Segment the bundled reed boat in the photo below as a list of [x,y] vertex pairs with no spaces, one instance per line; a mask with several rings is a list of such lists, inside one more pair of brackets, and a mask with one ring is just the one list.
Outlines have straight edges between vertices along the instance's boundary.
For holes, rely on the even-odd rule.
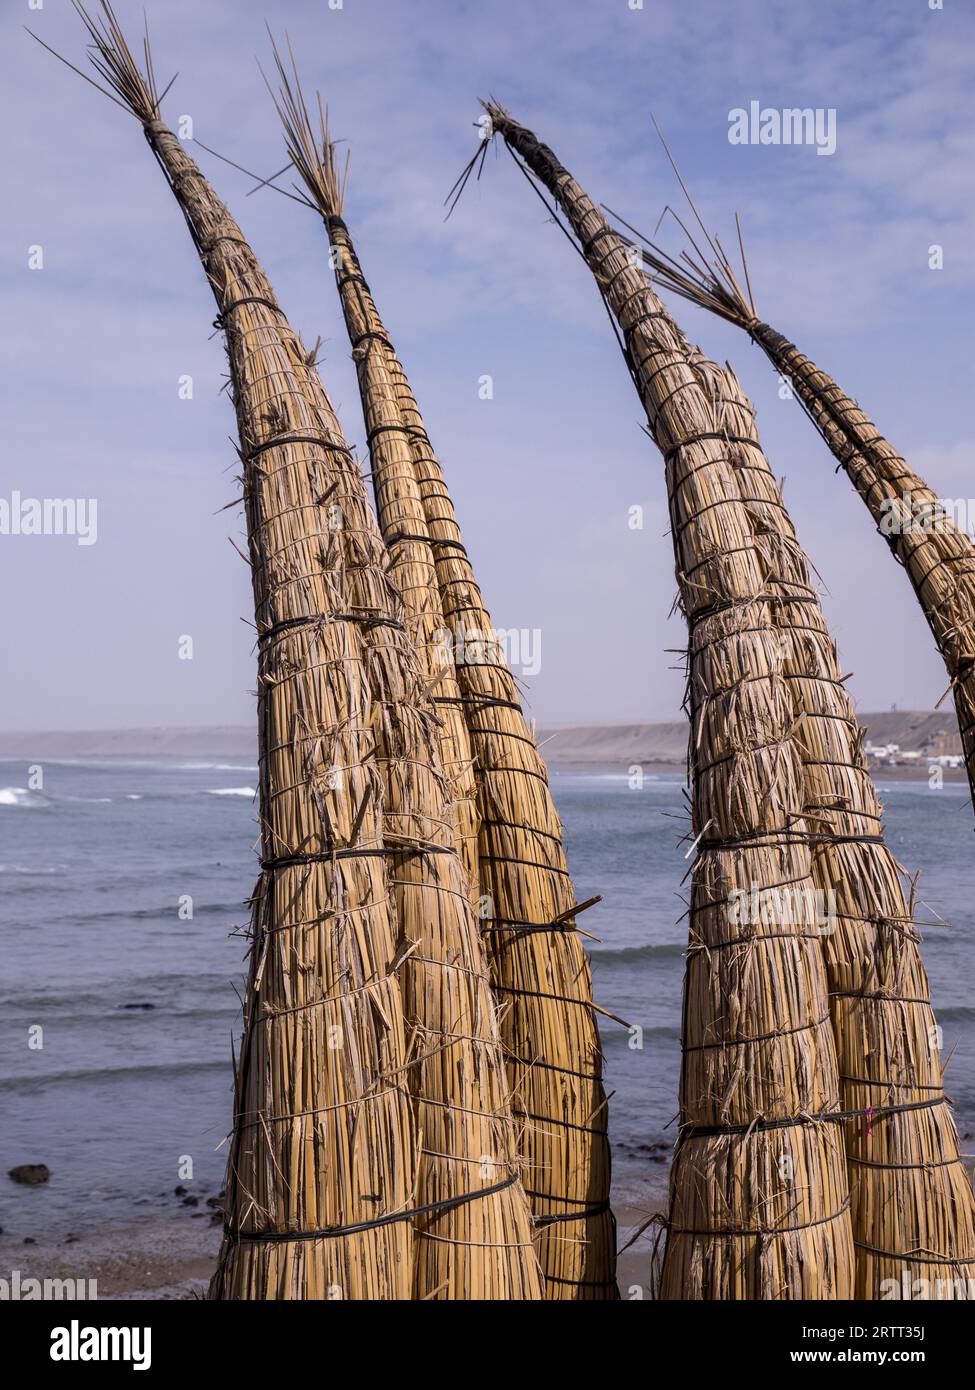
[[103,0],[101,21],[76,4],[93,42],[92,61],[111,95],[137,118],[180,206],[215,296],[226,342],[238,428],[258,637],[262,874],[254,899],[253,938],[228,1175],[227,1226],[212,1298],[536,1299],[542,1290],[486,960],[456,836],[449,781],[441,760],[441,724],[405,626],[403,600],[387,574],[388,559],[357,468],[309,354],[293,332],[242,233],[180,142],[162,121],[148,42],[141,73],[109,4]]
[[[805,930],[824,962],[828,988],[819,995],[835,1041],[835,1057],[822,1048],[821,1073],[831,1079],[838,1058],[839,1104],[827,1087],[819,1110],[787,1087],[776,1094],[791,1116],[769,1110],[769,1095],[754,1090],[752,1139],[767,1126],[845,1136],[856,1271],[840,1263],[836,1246],[803,1252],[819,1262],[820,1296],[879,1298],[886,1281],[919,1274],[962,1297],[975,1252],[972,1197],[943,1085],[938,1042],[918,941],[896,864],[883,839],[880,807],[862,755],[862,738],[804,557],[755,431],[752,410],[731,371],[723,372],[689,345],[647,281],[632,248],[607,222],[547,147],[494,103],[487,108],[495,129],[533,177],[552,195],[619,328],[621,347],[665,461],[681,601],[690,626],[689,693],[695,834],[699,851],[692,892],[691,941],[685,996],[682,1126],[675,1166],[663,1291],[668,1296],[807,1297],[802,1281],[812,1273],[795,1247],[790,1265],[769,1266],[769,1243],[783,1223],[794,1229],[799,1210],[825,1231],[831,1221],[798,1204],[782,1210],[775,1202],[792,1182],[766,1158],[764,1186],[750,1180],[741,1159],[724,1182],[706,1154],[688,1164],[687,1139],[701,1136],[699,1100],[710,1093],[726,1125],[730,1104],[752,1073],[740,1063],[725,1093],[704,1079],[696,1091],[688,1085],[689,1053],[702,1048],[695,1024],[706,1013],[696,998],[694,974],[698,951],[731,950],[740,975],[717,992],[705,1036],[727,1054],[729,1042],[717,1027],[739,1017],[750,990],[783,988],[791,968],[811,997],[811,968],[775,959],[786,926],[770,933],[758,922],[736,937],[722,936],[711,920],[695,921],[702,903],[713,909],[730,885],[741,894],[747,847],[769,827],[734,821],[714,846],[714,828],[750,793],[748,808],[777,809],[778,861],[753,886],[808,882],[836,899],[830,922]],[[739,1264],[756,1268],[736,1286],[715,1276],[722,1239],[736,1240]],[[822,1156],[803,1170],[820,1193],[838,1197],[845,1186]],[[735,849],[714,893],[700,891],[715,878],[708,851]],[[764,750],[778,773],[790,768],[792,801],[784,797],[771,771],[753,760]],[[684,1222],[704,1192],[714,1205],[691,1236]],[[761,1198],[756,1229],[747,1231],[743,1213],[748,1198]],[[775,1007],[776,1030],[796,1037],[790,1015]],[[711,724],[715,704],[728,714],[716,745]],[[716,768],[729,778],[721,797],[708,796]],[[701,639],[701,628],[718,618],[730,632]],[[732,633],[738,607],[748,615],[746,629]],[[797,1027],[816,1037],[816,1016]],[[790,864],[782,856],[786,845],[802,859]],[[721,1201],[729,1216],[718,1235]],[[801,1171],[790,1153],[786,1173]]]
[[550,1300],[615,1299],[615,1224],[609,1206],[610,1162],[602,1062],[588,962],[574,920],[585,905],[576,902],[545,769],[521,706],[519,693],[477,585],[441,468],[399,360],[366,282],[343,214],[345,190],[320,98],[314,120],[302,93],[293,52],[289,70],[275,51],[280,88],[276,101],[291,161],[301,177],[310,204],[323,218],[360,388],[379,522],[408,614],[445,727],[452,762],[471,756],[476,774],[478,844],[474,873],[502,1032],[514,1113],[521,1121],[520,1155],[537,1231],[537,1245]]
[[758,344],[781,377],[791,383],[795,395],[877,523],[878,530],[911,583],[946,668],[955,705],[970,790],[975,806],[975,544],[944,502],[889,444],[855,400],[783,335],[758,318],[744,260],[744,286],[726,254],[698,217],[707,252],[696,244],[676,261],[625,224],[639,239],[641,255],[656,281],[689,301],[744,330]]

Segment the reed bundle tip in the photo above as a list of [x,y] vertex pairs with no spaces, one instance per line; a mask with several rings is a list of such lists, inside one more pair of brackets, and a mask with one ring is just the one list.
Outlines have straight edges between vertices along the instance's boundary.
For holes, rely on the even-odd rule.
[[330,134],[327,107],[323,105],[321,94],[316,89],[317,123],[310,110],[301,85],[295,52],[289,36],[285,37],[290,62],[285,62],[269,28],[268,29],[279,85],[276,93],[262,70],[262,74],[284,129],[287,152],[315,207],[326,218],[343,216],[350,158],[347,151],[344,167],[340,176],[336,152],[336,143]]
[[87,54],[91,65],[107,85],[103,86],[54,49],[29,28],[30,35],[49,52],[111,101],[136,118],[146,127],[159,120],[159,106],[175,80],[175,75],[160,94],[156,80],[146,19],[142,44],[144,65],[141,70],[130,48],[109,0],[100,0],[100,15],[93,15],[80,0],[72,0],[73,6],[92,39]]

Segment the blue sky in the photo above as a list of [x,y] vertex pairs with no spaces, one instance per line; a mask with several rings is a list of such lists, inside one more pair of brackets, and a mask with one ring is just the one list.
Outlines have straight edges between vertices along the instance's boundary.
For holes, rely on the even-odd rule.
[[[445,224],[442,199],[475,147],[478,96],[494,95],[543,138],[593,195],[649,229],[678,193],[649,121],[655,112],[708,221],[729,240],[736,208],[743,218],[758,309],[858,397],[886,435],[943,496],[973,494],[972,350],[975,134],[969,86],[975,19],[962,0],[932,11],[927,0],[762,0],[648,0],[636,11],[624,0],[448,1],[276,0],[273,27],[292,33],[307,86],[319,86],[353,155],[347,221],[446,468],[474,564],[498,626],[541,629],[543,662],[527,693],[539,720],[590,721],[677,717],[683,684],[666,649],[682,645],[682,624],[668,617],[675,588],[660,456],[640,430],[641,412],[590,278],[502,149]],[[78,62],[84,34],[67,0],[7,1],[0,25],[0,104],[5,212],[1,242],[3,451],[0,495],[97,497],[98,544],[80,548],[71,537],[0,537],[0,579],[7,602],[3,727],[92,727],[249,722],[254,681],[249,576],[226,538],[241,538],[241,518],[220,509],[236,492],[222,341],[212,335],[213,303],[179,213],[135,123],[36,47],[23,24]],[[931,707],[946,682],[912,592],[798,406],[780,399],[768,364],[743,336],[675,300],[677,319],[713,358],[730,358],[757,406],[763,437],[804,544],[828,585],[827,608],[860,708]],[[198,139],[265,173],[281,166],[281,134],[253,59],[268,57],[263,5],[237,0],[168,0],[148,6],[158,75],[180,74],[163,108],[170,123],[189,113]],[[362,448],[364,428],[322,231],[312,213],[268,192],[246,198],[246,179],[199,149],[194,151],[267,268],[284,307],[309,344],[323,337],[323,376],[351,442]],[[838,150],[828,158],[811,148],[729,145],[728,111],[749,104],[836,108]],[[135,36],[142,5],[117,0],[117,13]],[[944,245],[945,270],[928,270],[930,244]],[[647,512],[642,533],[626,526],[632,504]],[[494,400],[478,400],[478,377],[494,377]],[[194,637],[194,660],[177,659],[180,635]],[[44,269],[27,269],[31,245],[44,247]],[[193,375],[194,399],[179,400],[178,379]]]

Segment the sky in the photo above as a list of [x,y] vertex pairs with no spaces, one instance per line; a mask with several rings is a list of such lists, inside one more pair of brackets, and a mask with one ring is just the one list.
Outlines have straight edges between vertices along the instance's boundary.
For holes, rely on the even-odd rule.
[[[707,222],[728,242],[741,213],[758,311],[855,395],[891,442],[943,497],[975,494],[971,316],[975,275],[975,123],[969,98],[975,15],[967,0],[734,0],[341,0],[165,0],[148,0],[148,19],[160,84],[179,74],[162,108],[171,126],[190,115],[195,138],[264,175],[283,165],[281,132],[255,62],[270,55],[263,16],[294,40],[306,87],[319,87],[352,157],[346,216],[381,313],[404,362],[448,478],[471,557],[497,626],[531,630],[540,670],[524,682],[531,714],[545,723],[678,718],[683,688],[663,471],[590,275],[501,147],[446,222],[443,199],[477,145],[478,98],[494,96],[541,136],[592,195],[649,230],[680,194],[650,122],[654,113]],[[0,729],[96,728],[249,723],[254,717],[253,609],[238,509],[221,510],[238,494],[223,346],[212,327],[215,307],[177,206],[134,121],[44,52],[22,26],[82,65],[85,36],[68,0],[6,0],[0,25],[0,164],[5,208],[1,232],[0,497],[97,499],[97,541],[84,546],[72,535],[0,535],[0,583],[4,597]],[[712,358],[731,361],[756,405],[764,443],[804,545],[825,584],[824,604],[860,709],[931,708],[947,682],[915,597],[859,500],[796,403],[782,399],[770,365],[740,332],[674,300],[677,320]],[[309,210],[265,190],[193,144],[188,146],[238,219],[307,345],[321,337],[322,376],[351,443],[365,452],[360,406],[322,227]],[[836,149],[729,143],[729,112],[750,105],[835,109]],[[115,0],[123,25],[138,38],[143,5]],[[930,246],[943,247],[943,270],[929,268]],[[493,400],[479,399],[481,377],[493,378]],[[632,507],[644,508],[643,530],[630,529]],[[674,223],[663,225],[665,244],[679,247]]]

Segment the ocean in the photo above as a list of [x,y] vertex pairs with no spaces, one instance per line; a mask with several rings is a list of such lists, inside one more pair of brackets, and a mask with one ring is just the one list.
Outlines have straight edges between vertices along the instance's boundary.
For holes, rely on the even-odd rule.
[[[151,1220],[173,1211],[173,1191],[192,1166],[192,1190],[216,1192],[222,1183],[231,1106],[231,1049],[239,1027],[245,949],[246,900],[256,879],[255,767],[240,760],[46,760],[43,790],[31,791],[25,762],[0,761],[0,1171],[25,1163],[46,1163],[53,1174],[46,1185],[25,1188],[0,1175],[0,1225],[7,1237],[52,1239]],[[686,872],[681,778],[662,774],[634,791],[623,776],[555,773],[552,778],[579,900],[601,893],[605,900],[578,920],[598,941],[589,942],[597,1003],[642,1031],[638,1036],[603,1018],[616,1204],[632,1203],[661,1181],[675,1130],[685,923],[681,884]],[[972,816],[966,786],[882,783],[890,844],[906,868],[921,871],[919,916],[926,920],[924,952],[948,1064],[947,1083],[963,1137],[975,1130],[975,1044]]]

